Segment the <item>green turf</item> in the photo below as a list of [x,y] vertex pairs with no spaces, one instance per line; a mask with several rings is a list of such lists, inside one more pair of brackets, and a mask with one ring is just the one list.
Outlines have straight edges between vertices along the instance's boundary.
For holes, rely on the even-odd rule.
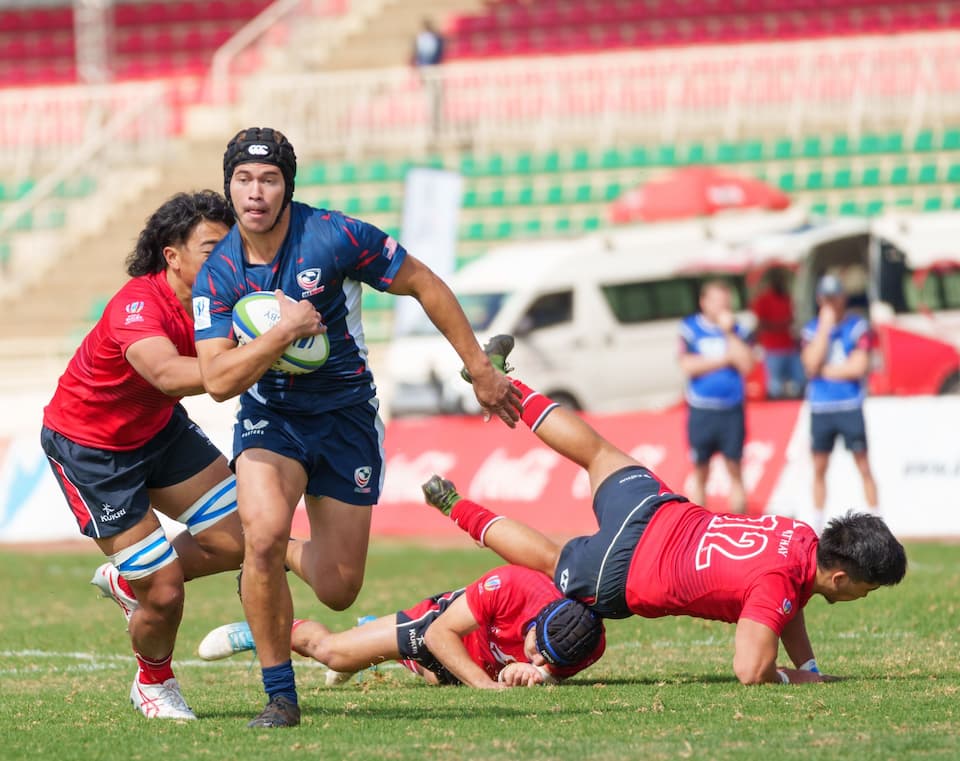
[[[193,653],[207,629],[241,617],[233,577],[226,575],[190,583],[175,665],[184,693],[201,720],[184,724],[144,720],[126,702],[134,668],[120,612],[111,602],[97,599],[87,580],[100,560],[97,554],[0,554],[4,615],[0,621],[0,759],[120,759],[125,760],[317,758],[346,759],[679,759],[957,759],[960,749],[960,545],[909,545],[911,568],[903,584],[857,602],[828,606],[818,597],[807,608],[807,621],[822,670],[848,677],[845,681],[824,685],[741,687],[731,676],[733,626],[686,619],[610,621],[606,657],[567,686],[494,692],[427,687],[403,670],[383,667],[342,688],[323,687],[323,669],[297,659],[303,726],[292,730],[247,730],[244,724],[262,704],[258,671],[247,656],[205,665]],[[313,603],[303,585],[294,585],[298,611],[339,628],[349,626],[359,614],[391,612],[433,592],[463,585],[497,562],[483,550],[429,550],[378,544],[372,547],[364,591],[350,612],[332,613]]]

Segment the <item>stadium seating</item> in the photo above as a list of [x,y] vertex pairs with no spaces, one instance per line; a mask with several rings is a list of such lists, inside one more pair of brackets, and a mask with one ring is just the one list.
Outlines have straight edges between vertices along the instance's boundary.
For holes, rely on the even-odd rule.
[[517,0],[499,0],[489,3],[483,12],[455,17],[449,27],[449,56],[456,59],[538,54],[558,54],[612,49],[837,36],[890,33],[937,29],[960,25],[960,11],[954,3],[926,0],[905,3],[886,0],[825,0],[815,3],[805,0],[687,0],[683,3],[654,0],[621,3],[614,0],[543,0],[534,4]]
[[[115,79],[135,79],[152,77],[200,74],[205,72],[214,52],[244,24],[270,4],[270,0],[150,0],[138,2],[128,0],[114,6],[113,65]],[[76,77],[72,3],[61,2],[51,6],[0,9],[0,87],[74,82]]]

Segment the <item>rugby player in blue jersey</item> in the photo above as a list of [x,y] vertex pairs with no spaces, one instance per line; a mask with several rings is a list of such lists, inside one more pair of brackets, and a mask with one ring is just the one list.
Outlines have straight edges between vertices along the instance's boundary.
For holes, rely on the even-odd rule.
[[696,504],[704,505],[710,458],[717,452],[722,453],[730,478],[729,511],[742,514],[746,508],[746,494],[742,477],[741,464],[745,435],[744,396],[744,378],[752,369],[754,360],[751,348],[746,341],[746,331],[736,322],[731,306],[732,300],[729,286],[723,280],[711,280],[702,285],[699,302],[700,311],[684,319],[681,324],[680,367],[688,379],[686,394],[688,406],[688,437],[691,458],[694,464],[694,487],[691,491],[691,498]]
[[873,511],[877,510],[878,501],[876,484],[868,460],[866,431],[863,410],[866,377],[869,370],[870,333],[868,323],[863,317],[847,311],[847,300],[843,284],[837,276],[829,274],[820,279],[816,291],[819,313],[804,327],[802,359],[809,380],[806,394],[810,411],[814,474],[813,485],[814,517],[812,523],[818,533],[822,529],[826,499],[826,471],[836,438],[841,435],[861,475],[867,506]]
[[[284,555],[291,569],[310,584],[319,600],[335,610],[345,609],[353,602],[363,582],[372,506],[378,501],[383,477],[383,430],[360,317],[361,283],[392,294],[414,296],[464,362],[486,416],[497,416],[512,427],[519,418],[519,394],[483,353],[456,298],[440,278],[379,228],[334,211],[320,210],[292,201],[297,162],[293,147],[280,132],[267,128],[248,128],[235,135],[223,156],[225,192],[236,214],[237,224],[216,248],[197,277],[193,292],[197,350],[205,388],[218,401],[242,394],[234,436],[234,462],[238,486],[238,508],[245,536],[241,597],[262,667],[267,706],[249,725],[256,727],[295,726],[300,717],[290,653],[292,602],[284,571]],[[241,347],[232,334],[232,309],[241,296],[256,291],[283,292],[297,303],[280,298],[280,320],[274,328]],[[269,369],[291,341],[326,332],[331,352],[324,366],[310,374],[293,376]],[[312,532],[308,541],[287,554],[292,516],[303,496]]]

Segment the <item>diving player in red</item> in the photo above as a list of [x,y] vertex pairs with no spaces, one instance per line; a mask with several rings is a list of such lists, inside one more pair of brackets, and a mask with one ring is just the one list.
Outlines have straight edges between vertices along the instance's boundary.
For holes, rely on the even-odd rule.
[[[223,197],[212,191],[170,197],[149,219],[126,263],[130,279],[108,303],[102,316],[72,357],[44,414],[41,444],[82,533],[92,538],[110,560],[99,567],[92,582],[122,607],[139,667],[129,696],[135,707],[148,718],[196,719],[182,697],[170,663],[183,608],[184,580],[241,567],[244,548],[236,502],[236,482],[224,456],[189,418],[179,399],[204,392],[193,337],[191,286],[204,260],[235,220]],[[160,512],[185,524],[188,530],[169,541],[155,513]]]
[[[813,594],[821,594],[830,603],[860,599],[881,586],[898,584],[906,572],[905,550],[878,516],[851,513],[831,521],[819,539],[810,527],[795,519],[772,515],[750,518],[740,515],[714,514],[675,493],[638,462],[599,436],[580,417],[514,379],[522,395],[522,419],[549,447],[588,470],[599,531],[592,536],[575,538],[562,547],[530,527],[498,515],[460,496],[451,482],[434,475],[423,487],[427,502],[443,511],[476,540],[508,561],[550,574],[565,596],[582,601],[603,617],[687,615],[736,623],[734,672],[742,684],[821,681],[802,611]],[[506,358],[514,343],[510,336],[496,336],[485,348],[493,363],[507,373]],[[796,668],[777,668],[776,661],[780,642]]]
[[[333,633],[318,621],[294,620],[291,638],[292,649],[329,667],[328,684],[341,684],[360,669],[395,659],[433,684],[463,684],[483,689],[555,683],[587,668],[601,657],[605,648],[603,620],[581,603],[562,597],[547,575],[523,567],[506,565],[493,569],[465,588],[429,597],[411,608],[363,624],[348,631]],[[224,625],[210,632],[199,645],[199,655],[209,661],[256,649],[247,622]]]

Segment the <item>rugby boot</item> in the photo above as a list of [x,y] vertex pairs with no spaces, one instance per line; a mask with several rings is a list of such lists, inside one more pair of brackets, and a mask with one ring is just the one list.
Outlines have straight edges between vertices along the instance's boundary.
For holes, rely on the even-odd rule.
[[120,575],[113,563],[107,562],[98,567],[90,583],[99,589],[103,598],[113,599],[121,609],[128,624],[133,613],[139,605],[128,584]]
[[300,710],[298,705],[282,695],[275,695],[267,704],[261,713],[246,725],[251,728],[277,728],[298,726],[300,722]]
[[223,659],[239,653],[256,651],[254,640],[248,624],[246,621],[223,625],[212,630],[204,637],[198,647],[198,654],[201,659],[209,661]]
[[450,481],[435,474],[421,486],[426,503],[440,510],[445,515],[449,517],[453,508],[462,498],[456,490],[455,485]]
[[[483,351],[487,355],[495,369],[504,374],[510,373],[514,368],[506,363],[507,357],[514,348],[515,340],[513,336],[505,334],[498,334],[489,339],[483,347]],[[466,367],[461,368],[461,376],[467,383],[472,383],[472,379]]]
[[176,679],[171,677],[161,684],[140,684],[138,673],[131,688],[130,699],[134,707],[147,718],[153,718],[183,720],[197,720],[196,716],[185,702]]

